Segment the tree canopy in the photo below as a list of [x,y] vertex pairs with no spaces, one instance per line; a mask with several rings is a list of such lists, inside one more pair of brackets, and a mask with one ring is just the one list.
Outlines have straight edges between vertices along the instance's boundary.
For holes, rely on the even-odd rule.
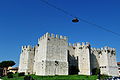
[[12,66],[16,64],[14,61],[2,61],[1,63],[0,61],[0,66],[1,68],[8,67]]

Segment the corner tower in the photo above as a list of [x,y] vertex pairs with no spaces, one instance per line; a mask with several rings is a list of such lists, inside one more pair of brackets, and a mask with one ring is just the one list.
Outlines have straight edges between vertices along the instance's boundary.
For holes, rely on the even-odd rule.
[[36,50],[37,50],[35,54],[35,64],[36,64],[34,68],[36,68],[36,71],[34,71],[36,75],[68,75],[68,68],[67,53],[67,48],[68,44],[67,41],[67,37],[65,36],[61,36],[47,33],[39,39],[38,40],[38,46]]
[[34,48],[33,48],[30,46],[22,46],[22,48],[20,56],[19,68],[18,72],[25,72],[25,74],[33,74],[33,70],[34,60],[34,56],[35,52],[34,54]]
[[[100,68],[101,74],[106,74],[112,76],[118,76],[119,74],[118,73],[118,69],[116,61],[116,52],[115,48],[105,47],[101,49],[100,60]],[[107,63],[104,63],[105,62]]]
[[98,49],[94,48],[91,48],[91,67],[92,65],[91,69],[98,68],[100,69],[100,73],[103,74],[111,76],[118,76],[118,70],[116,60],[116,52],[115,48],[105,47],[101,48],[96,48]]

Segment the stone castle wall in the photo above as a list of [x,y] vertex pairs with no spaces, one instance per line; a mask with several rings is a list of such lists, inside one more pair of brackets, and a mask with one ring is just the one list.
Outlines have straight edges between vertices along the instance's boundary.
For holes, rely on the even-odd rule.
[[113,76],[117,76],[118,75],[116,59],[115,50],[114,48],[105,47],[100,49],[92,48],[91,47],[89,43],[84,43],[68,44],[68,40],[66,36],[57,35],[53,34],[46,33],[46,34],[39,38],[38,40],[38,44],[33,48],[29,46],[26,46],[22,47],[22,51],[20,55],[20,61],[19,68],[19,72],[25,72],[26,74],[31,73],[29,74],[44,75],[66,75],[70,74],[74,72],[74,74],[91,75],[92,69],[96,68],[100,68],[101,74],[105,74]]

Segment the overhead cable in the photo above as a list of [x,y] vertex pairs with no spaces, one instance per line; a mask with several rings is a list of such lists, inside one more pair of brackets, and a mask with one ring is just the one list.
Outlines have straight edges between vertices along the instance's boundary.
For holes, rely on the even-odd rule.
[[97,24],[86,20],[81,18],[77,16],[75,16],[72,14],[71,14],[65,10],[60,8],[55,5],[52,4],[45,0],[39,0],[41,1],[49,6],[54,8],[66,14],[66,15],[70,15],[69,16],[77,18],[81,21],[94,26],[100,29],[113,34],[119,36],[120,36],[120,34],[111,30]]

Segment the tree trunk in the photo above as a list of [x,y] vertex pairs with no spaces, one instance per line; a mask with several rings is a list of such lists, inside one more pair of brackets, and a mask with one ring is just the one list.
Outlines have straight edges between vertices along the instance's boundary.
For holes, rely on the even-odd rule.
[[7,74],[7,69],[9,68],[5,67],[3,69],[3,75],[6,76]]

